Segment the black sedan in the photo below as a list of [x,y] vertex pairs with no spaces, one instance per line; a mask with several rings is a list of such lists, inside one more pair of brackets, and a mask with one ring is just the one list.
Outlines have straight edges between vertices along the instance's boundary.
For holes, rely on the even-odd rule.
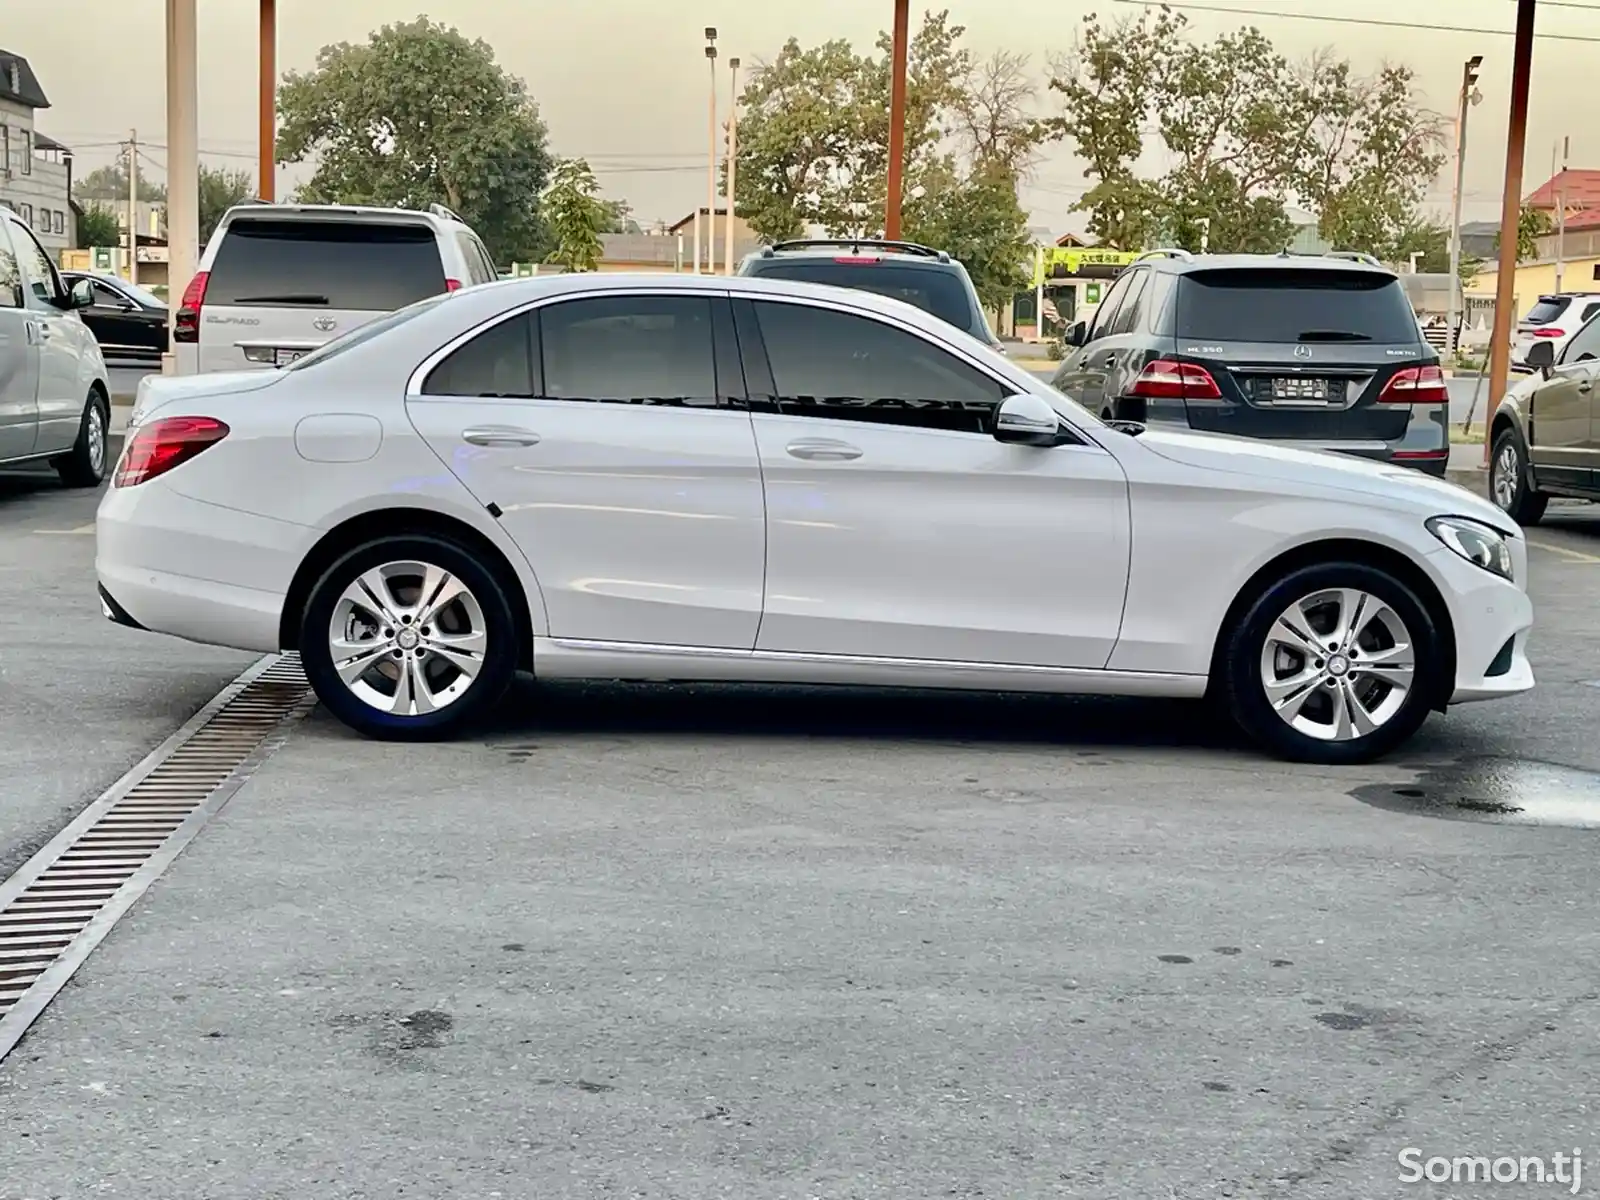
[[141,358],[158,357],[168,350],[168,306],[160,298],[115,276],[76,271],[63,271],[62,276],[68,286],[80,280],[87,280],[92,286],[94,302],[91,307],[80,310],[79,315],[94,335],[106,358]]

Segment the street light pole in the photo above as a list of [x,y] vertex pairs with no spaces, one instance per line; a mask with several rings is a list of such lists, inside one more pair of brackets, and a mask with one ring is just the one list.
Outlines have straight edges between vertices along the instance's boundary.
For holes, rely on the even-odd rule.
[[716,211],[717,183],[716,177],[717,147],[716,61],[718,53],[715,44],[717,33],[715,27],[705,27],[706,42],[705,55],[710,68],[709,133],[707,246],[706,264],[707,274],[715,275]]
[[1452,202],[1452,222],[1450,242],[1450,276],[1446,344],[1448,353],[1457,353],[1459,337],[1459,317],[1457,294],[1459,288],[1461,255],[1461,217],[1464,183],[1464,162],[1469,105],[1477,102],[1482,98],[1475,86],[1483,56],[1475,55],[1464,64],[1463,79],[1458,101],[1455,175]]
[[904,165],[909,17],[909,0],[895,0],[892,49],[890,114],[885,231],[885,239],[898,240],[901,236],[901,215]]
[[738,117],[738,74],[741,60],[737,57],[731,57],[729,61],[730,73],[730,106],[728,124],[727,178],[727,214],[725,223],[724,272],[730,276],[734,273],[734,260],[736,200],[737,129]]

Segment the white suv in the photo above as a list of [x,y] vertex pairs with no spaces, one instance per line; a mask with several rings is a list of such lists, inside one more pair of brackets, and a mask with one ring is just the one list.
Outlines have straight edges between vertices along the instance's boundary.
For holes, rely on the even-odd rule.
[[173,341],[178,375],[281,367],[352,328],[425,297],[499,278],[491,256],[473,230],[452,211],[436,204],[425,210],[254,202],[230,208],[219,223],[184,294],[174,322]]
[[1518,324],[1513,342],[1511,358],[1513,365],[1526,368],[1528,350],[1537,340],[1549,340],[1555,357],[1559,359],[1563,349],[1577,331],[1600,311],[1600,292],[1564,292],[1550,295],[1542,295]]

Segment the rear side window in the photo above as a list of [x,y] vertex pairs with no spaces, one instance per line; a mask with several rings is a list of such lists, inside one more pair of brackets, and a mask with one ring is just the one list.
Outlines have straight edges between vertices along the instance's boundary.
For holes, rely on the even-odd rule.
[[751,273],[766,278],[777,278],[828,285],[869,292],[906,302],[986,341],[991,341],[986,330],[974,330],[972,304],[963,281],[952,271],[901,266],[888,262],[849,263],[820,259],[776,259],[758,261]]
[[1560,317],[1569,305],[1570,301],[1566,298],[1551,297],[1539,299],[1524,319],[1529,323],[1541,325],[1550,323]]
[[545,397],[555,400],[691,407],[719,407],[711,301],[702,297],[630,295],[562,301],[541,309],[540,330]]
[[1179,338],[1213,341],[1241,341],[1265,343],[1336,342],[1415,344],[1420,337],[1416,317],[1397,278],[1375,272],[1283,269],[1200,270],[1183,275],[1179,283],[1175,333]]
[[388,312],[446,290],[443,264],[432,229],[426,225],[267,219],[234,220],[222,238],[207,282],[207,306],[299,307]]

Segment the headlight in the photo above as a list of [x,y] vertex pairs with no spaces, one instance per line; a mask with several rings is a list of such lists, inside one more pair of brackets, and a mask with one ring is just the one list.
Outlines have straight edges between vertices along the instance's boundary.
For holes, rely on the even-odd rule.
[[1426,522],[1427,528],[1447,546],[1462,557],[1480,567],[1508,580],[1513,578],[1512,553],[1506,538],[1493,528],[1465,518],[1453,517],[1435,517]]

